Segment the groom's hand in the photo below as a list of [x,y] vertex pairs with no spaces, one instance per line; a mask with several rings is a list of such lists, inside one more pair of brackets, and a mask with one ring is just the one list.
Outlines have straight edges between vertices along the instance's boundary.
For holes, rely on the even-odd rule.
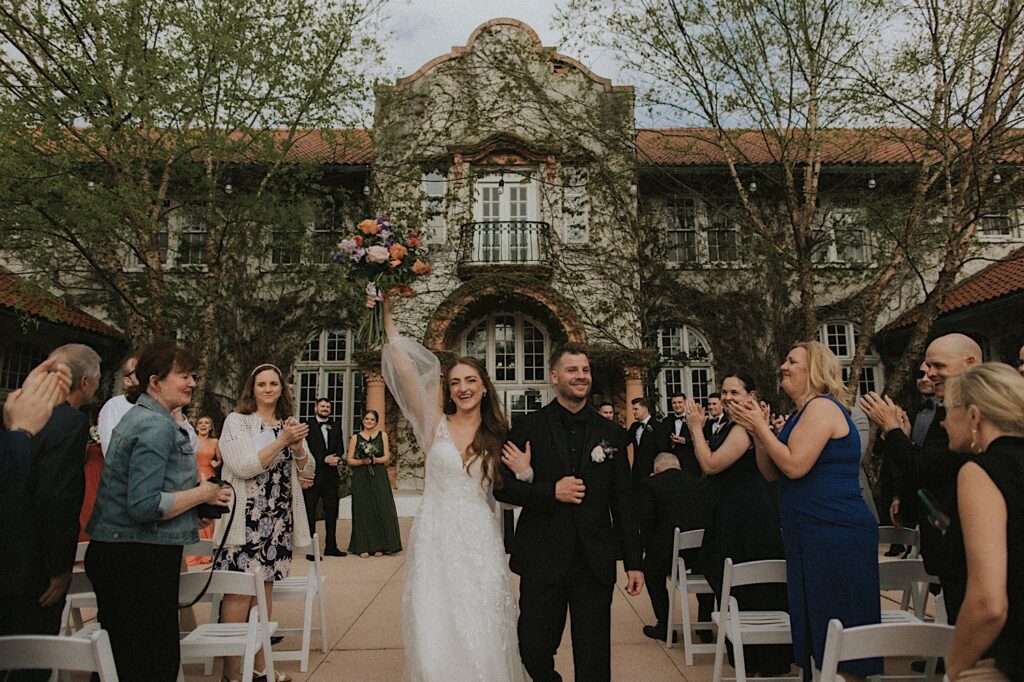
[[643,572],[636,570],[630,570],[626,571],[627,578],[626,591],[631,596],[638,596],[642,590],[644,583]]
[[565,503],[580,504],[584,498],[585,492],[585,486],[582,480],[573,476],[566,476],[559,480],[555,486],[555,496],[557,501]]

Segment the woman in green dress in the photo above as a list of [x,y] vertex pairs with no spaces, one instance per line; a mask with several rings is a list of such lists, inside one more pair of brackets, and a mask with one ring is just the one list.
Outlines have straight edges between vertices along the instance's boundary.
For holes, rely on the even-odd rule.
[[387,436],[379,428],[379,414],[373,410],[367,410],[362,418],[363,430],[351,437],[347,452],[347,462],[351,468],[352,528],[349,551],[364,558],[398,552],[402,549],[396,509],[387,468],[391,458]]

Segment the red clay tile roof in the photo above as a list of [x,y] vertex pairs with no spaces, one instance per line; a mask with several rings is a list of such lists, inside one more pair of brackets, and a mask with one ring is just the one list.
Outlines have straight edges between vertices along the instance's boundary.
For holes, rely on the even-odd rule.
[[[826,164],[899,164],[916,162],[925,151],[922,145],[914,141],[914,134],[905,130],[859,129],[848,128],[824,131],[823,159]],[[714,130],[705,128],[660,128],[656,129],[638,129],[636,139],[639,163],[657,166],[683,166],[720,165],[727,162],[716,141]],[[740,165],[773,163],[779,159],[779,143],[758,130],[731,129],[726,132],[735,150],[735,159]],[[1024,159],[1024,149],[1020,148],[1004,153],[1004,162],[1019,163]]]
[[22,314],[27,314],[54,323],[67,325],[116,339],[124,339],[124,334],[82,310],[65,305],[58,298],[25,279],[0,266],[0,308],[7,308]]
[[373,150],[370,129],[337,129],[332,136],[321,135],[319,131],[300,131],[289,154],[289,159],[298,162],[306,162],[329,163],[345,165],[362,165],[369,164],[373,157]]
[[[1024,291],[1024,246],[1001,260],[970,276],[954,286],[940,307],[939,314],[944,315],[977,304],[991,301],[1016,292]],[[886,327],[885,331],[890,332],[908,327],[916,321],[920,314],[920,306],[910,310]]]

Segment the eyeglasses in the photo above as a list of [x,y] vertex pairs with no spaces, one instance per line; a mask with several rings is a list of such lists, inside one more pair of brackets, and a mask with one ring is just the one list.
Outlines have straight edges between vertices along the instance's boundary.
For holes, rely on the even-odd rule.
[[124,374],[124,377],[127,378],[132,376],[136,374],[136,370],[132,369]]

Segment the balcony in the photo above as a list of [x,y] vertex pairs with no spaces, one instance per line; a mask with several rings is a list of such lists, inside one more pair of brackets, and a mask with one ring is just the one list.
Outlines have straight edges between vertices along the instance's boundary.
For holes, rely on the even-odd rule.
[[513,272],[528,273],[544,278],[549,277],[553,271],[550,259],[550,225],[544,222],[532,221],[486,221],[462,224],[460,235],[458,274],[464,279],[477,274],[488,273]]

